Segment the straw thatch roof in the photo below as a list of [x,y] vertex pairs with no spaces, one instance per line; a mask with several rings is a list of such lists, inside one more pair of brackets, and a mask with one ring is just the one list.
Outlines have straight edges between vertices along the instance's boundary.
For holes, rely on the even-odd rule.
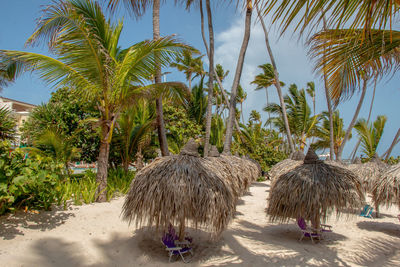
[[137,226],[148,225],[163,229],[167,229],[170,223],[181,225],[180,232],[188,223],[195,228],[202,226],[207,230],[215,234],[221,233],[227,226],[235,211],[235,198],[231,188],[222,177],[206,166],[205,159],[198,156],[197,149],[191,140],[182,150],[180,154],[159,158],[138,172],[125,199],[122,211],[122,218],[130,222],[134,221]]
[[372,189],[373,201],[377,204],[384,203],[389,207],[393,202],[397,203],[400,209],[400,163],[390,167],[381,175],[380,179],[375,180],[373,184]]
[[362,162],[360,158],[358,157],[356,157],[352,162],[352,164],[361,164]]
[[303,161],[305,156],[304,156],[303,152],[299,151],[295,151],[297,152],[292,153],[289,158],[279,162],[273,166],[269,172],[268,173],[271,179],[272,180],[273,180],[285,173],[286,173],[298,166],[302,164]]
[[261,168],[257,163],[250,159],[227,155],[222,155],[220,156],[211,156],[206,158],[206,166],[211,169],[225,179],[231,187],[233,191],[236,198],[240,197],[246,191],[253,181],[254,181],[260,176],[261,172]]
[[308,152],[303,164],[282,175],[273,181],[271,187],[267,211],[272,221],[286,221],[292,218],[297,218],[302,217],[307,220],[313,220],[318,223],[321,218],[325,220],[330,210],[335,210],[339,213],[352,207],[358,207],[362,204],[363,194],[361,188],[361,184],[357,177],[351,172],[343,168],[327,164],[320,160],[311,148]]
[[388,165],[380,160],[378,156],[375,155],[370,161],[366,163],[356,164],[350,164],[347,168],[355,173],[359,178],[362,183],[363,188],[365,192],[370,192],[372,191],[372,187],[375,180],[380,179],[381,175],[387,170],[388,166]]

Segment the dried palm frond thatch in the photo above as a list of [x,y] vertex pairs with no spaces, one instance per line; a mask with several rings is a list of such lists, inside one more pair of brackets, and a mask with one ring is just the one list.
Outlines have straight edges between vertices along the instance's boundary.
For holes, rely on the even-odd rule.
[[271,179],[272,180],[273,180],[285,173],[288,172],[293,169],[302,164],[305,156],[304,156],[303,152],[299,151],[295,151],[297,152],[292,153],[289,158],[275,164],[268,173]]
[[159,158],[138,172],[126,197],[122,210],[123,219],[130,222],[134,221],[137,226],[154,226],[158,229],[167,229],[170,223],[180,225],[179,235],[182,239],[187,222],[195,228],[202,226],[207,230],[217,235],[221,233],[227,226],[235,211],[235,199],[232,190],[225,180],[212,170],[206,167],[205,160],[197,155],[197,147],[193,148],[194,140],[190,140],[188,144],[182,149],[180,154]]
[[282,175],[273,181],[271,187],[268,204],[267,211],[272,221],[286,221],[292,218],[297,218],[301,217],[305,219],[313,222],[314,227],[319,228],[321,218],[324,222],[330,211],[335,210],[338,215],[342,212],[351,208],[359,208],[364,197],[361,188],[361,184],[356,175],[346,169],[327,164],[320,160],[313,150],[309,149],[303,164]]
[[375,180],[373,185],[372,192],[373,197],[372,198],[376,205],[380,205],[378,204],[384,203],[388,206],[394,203],[397,203],[400,209],[400,163],[397,164],[390,167],[381,175],[380,179]]
[[362,162],[360,158],[358,157],[356,157],[352,162],[352,164],[361,164]]
[[371,192],[374,181],[381,178],[382,174],[387,170],[388,166],[387,164],[380,160],[378,156],[375,154],[370,161],[366,163],[356,164],[350,164],[347,168],[356,174],[359,178],[362,183],[363,188],[364,192]]

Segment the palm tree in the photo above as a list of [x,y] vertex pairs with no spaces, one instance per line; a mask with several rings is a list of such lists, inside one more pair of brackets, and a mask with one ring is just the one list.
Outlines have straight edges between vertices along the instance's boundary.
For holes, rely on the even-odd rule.
[[[157,40],[160,39],[160,0],[121,0],[128,8],[133,11],[135,15],[139,16],[143,14],[148,6],[152,4],[153,12],[152,20],[153,26],[153,40]],[[163,112],[163,106],[161,97],[156,99],[157,123],[158,137],[160,145],[162,156],[168,156],[169,154],[168,144],[166,134]],[[161,64],[156,61],[154,80],[155,84],[161,83]],[[108,0],[109,6],[114,11],[120,2],[120,0]]]
[[316,106],[315,93],[315,86],[314,82],[308,82],[307,85],[306,91],[311,98],[312,98],[313,106],[313,115],[315,115]]
[[15,126],[16,128],[16,121],[13,115],[11,110],[5,106],[1,107],[0,108],[0,140],[4,140],[8,139],[10,140],[14,140],[16,131]]
[[[257,85],[256,90],[258,90],[265,89],[266,95],[266,101],[267,107],[269,104],[269,99],[268,88],[276,83],[275,77],[274,70],[273,66],[269,63],[257,66],[262,69],[263,72],[257,75],[254,80],[250,83]],[[279,85],[284,86],[284,84],[281,80]],[[268,119],[270,119],[270,112],[268,112]]]
[[[287,108],[288,120],[291,133],[294,135],[295,142],[297,143],[299,149],[303,151],[306,144],[307,139],[315,134],[315,130],[320,118],[319,115],[312,116],[311,108],[309,106],[307,102],[306,94],[304,89],[299,90],[295,84],[291,84],[289,88],[289,95],[285,95],[284,100],[285,104]],[[271,120],[266,123],[272,123],[283,133],[285,129],[285,125],[282,116],[282,110],[281,106],[275,103],[272,103],[263,110],[268,112],[270,112],[279,116],[271,118]]]
[[[331,139],[330,134],[330,125],[329,112],[325,111],[322,114],[322,125],[316,127],[315,135],[318,139],[311,145],[316,150],[330,148],[330,143]],[[333,135],[334,153],[337,158],[339,148],[343,141],[346,132],[344,129],[343,119],[340,117],[339,110],[337,110],[332,114],[333,122]],[[330,158],[333,160],[333,157]]]
[[245,92],[244,91],[241,85],[239,85],[238,88],[237,99],[236,101],[240,103],[240,111],[242,118],[242,122],[244,123],[243,107],[243,103],[246,99],[247,97],[247,93]]
[[186,104],[187,106],[186,108],[189,114],[189,115],[197,124],[202,125],[204,124],[204,119],[206,111],[207,103],[207,97],[204,93],[204,91],[203,82],[204,78],[201,78],[199,84],[194,86],[192,91],[191,93],[191,97],[190,102]]
[[46,154],[50,154],[54,160],[58,162],[63,163],[66,171],[66,175],[70,175],[70,169],[68,164],[73,160],[79,157],[79,149],[73,146],[73,136],[67,136],[61,132],[50,128],[43,132],[34,142],[35,146],[41,147],[44,149],[35,149],[33,148],[27,149],[33,152]]
[[[274,84],[277,90],[278,96],[279,98],[282,111],[281,115],[283,119],[286,134],[288,143],[289,143],[289,147],[292,153],[296,152],[295,151],[288,120],[288,117],[281,88],[281,84],[277,82],[274,83]],[[259,9],[258,7],[258,3],[256,3],[256,7],[258,16],[260,20],[264,33],[267,50],[272,64],[274,75],[274,80],[276,81],[280,81],[276,63],[275,64],[275,59],[273,55],[272,50],[269,43],[268,31],[267,30]]]
[[376,153],[376,151],[383,133],[384,127],[387,120],[387,116],[378,116],[376,120],[374,121],[372,125],[368,125],[367,121],[364,119],[359,119],[354,127],[359,135],[361,139],[362,151],[369,159],[373,157]]
[[12,61],[5,59],[2,60],[0,60],[0,91],[14,81],[16,77],[20,74],[22,65],[18,62]]
[[[205,74],[203,68],[202,56],[201,56],[194,58],[192,56],[193,53],[190,51],[185,51],[183,55],[179,57],[176,58],[175,62],[171,63],[171,67],[175,67],[176,68],[180,71],[184,72],[188,81],[188,85],[190,90],[192,89],[192,85],[191,87],[192,80],[198,76],[204,76]],[[191,75],[195,74],[193,77]]]
[[168,66],[173,55],[180,52],[188,47],[180,44],[170,37],[164,38],[154,41],[143,41],[124,50],[120,49],[118,43],[122,28],[122,22],[111,24],[104,16],[99,4],[86,0],[72,0],[68,2],[59,2],[49,6],[43,10],[43,15],[36,30],[28,40],[28,44],[32,44],[40,40],[48,40],[50,46],[56,57],[54,58],[34,53],[27,52],[0,50],[1,55],[24,63],[28,70],[35,70],[45,82],[61,86],[69,86],[73,88],[75,93],[80,94],[83,98],[96,103],[100,114],[97,124],[100,129],[100,143],[97,176],[99,201],[106,201],[107,172],[110,144],[115,125],[121,111],[136,98],[141,97],[152,89],[162,90],[161,86],[144,86],[145,80],[153,74],[156,63]]
[[123,168],[127,172],[131,161],[134,155],[140,156],[145,145],[150,142],[150,134],[154,127],[155,113],[155,109],[145,101],[140,101],[134,105],[129,107],[121,113],[120,117],[117,122],[115,137],[118,147],[119,153],[121,156]]
[[253,0],[246,0],[245,29],[242,43],[239,55],[235,73],[231,90],[231,96],[229,108],[229,115],[227,123],[227,128],[225,137],[224,148],[223,152],[229,154],[231,151],[233,128],[234,122],[236,118],[235,114],[236,108],[236,103],[237,89],[239,85],[243,67],[245,55],[246,53],[250,36],[251,24],[251,20],[253,8]]

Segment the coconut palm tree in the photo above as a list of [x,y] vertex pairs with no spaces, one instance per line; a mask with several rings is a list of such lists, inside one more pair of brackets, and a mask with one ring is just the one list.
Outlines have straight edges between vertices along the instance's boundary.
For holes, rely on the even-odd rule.
[[[276,83],[274,71],[272,64],[268,63],[265,64],[257,66],[262,69],[263,73],[258,74],[255,78],[251,83],[257,85],[256,90],[258,90],[265,89],[266,95],[266,101],[267,107],[269,104],[269,99],[268,88]],[[280,81],[280,85],[283,86],[285,85],[284,82]],[[270,112],[268,112],[268,119],[270,119]]]
[[[144,13],[147,7],[152,5],[153,17],[152,15],[153,31],[153,40],[157,40],[160,39],[160,0],[107,0],[111,9],[111,10],[115,10],[119,3],[123,2],[127,8],[131,10],[135,15],[140,16]],[[157,123],[158,137],[162,156],[166,156],[169,155],[168,143],[167,140],[164,120],[162,98],[160,97],[156,99]],[[156,62],[155,72],[154,79],[155,84],[161,83],[161,67],[160,63]]]
[[313,106],[313,115],[315,115],[316,106],[315,93],[315,86],[314,82],[308,82],[307,85],[306,91],[311,98],[312,98]]
[[[289,142],[289,147],[292,153],[296,152],[295,151],[295,150],[292,138],[289,124],[287,115],[280,83],[276,82],[274,84],[277,90],[278,95],[282,109],[282,116],[285,128],[288,144]],[[268,31],[267,30],[257,3],[256,2],[256,6],[258,17],[260,20],[263,30],[267,49],[273,68],[274,75],[274,79],[275,81],[279,81],[279,75],[272,50],[269,43]]]
[[361,140],[362,151],[368,158],[372,158],[376,153],[376,151],[383,133],[384,127],[387,120],[387,116],[378,116],[376,120],[374,121],[372,125],[368,125],[367,121],[364,119],[359,119],[354,127],[359,135]]
[[[239,85],[243,67],[245,55],[246,53],[250,36],[251,24],[251,20],[253,8],[253,0],[246,0],[245,3],[246,12],[245,19],[245,27],[243,39],[241,47],[238,58],[238,60],[231,90],[231,96],[229,108],[229,115],[227,123],[227,128],[225,137],[224,148],[224,153],[230,153],[231,149],[233,129],[235,118],[237,89]],[[255,1],[257,4],[257,0]]]
[[[289,95],[285,95],[284,100],[286,106],[290,130],[294,136],[295,142],[300,150],[303,151],[306,144],[307,139],[315,134],[315,130],[320,118],[319,115],[312,116],[312,112],[307,102],[306,94],[304,89],[299,90],[295,84],[289,85]],[[285,132],[285,126],[282,115],[282,110],[281,106],[275,103],[271,103],[270,105],[264,108],[264,111],[270,112],[279,116],[271,118],[267,123],[273,123],[274,126],[278,128],[281,132]]]
[[43,15],[36,30],[28,40],[27,44],[33,44],[43,40],[47,40],[55,56],[54,58],[34,53],[27,52],[0,50],[2,56],[23,62],[28,70],[32,70],[38,73],[42,79],[49,83],[58,86],[70,86],[85,99],[95,102],[100,113],[97,125],[100,129],[100,145],[98,161],[97,181],[99,185],[98,192],[103,192],[98,196],[98,201],[106,201],[107,170],[110,145],[115,125],[121,111],[135,99],[149,93],[151,89],[162,90],[161,85],[157,86],[152,85],[144,86],[149,76],[153,75],[156,62],[168,67],[171,57],[187,48],[170,37],[164,38],[154,41],[146,41],[138,43],[124,50],[119,49],[119,39],[123,26],[122,21],[112,25],[103,15],[100,5],[87,0],[72,0],[67,2],[58,2],[49,6],[43,10]]
[[21,73],[21,69],[22,67],[20,63],[18,62],[12,61],[5,59],[1,60],[0,61],[0,91],[14,81],[17,76]]
[[[185,73],[189,88],[191,91],[192,87],[191,84],[193,79],[199,76],[204,77],[205,73],[203,69],[203,64],[202,60],[201,60],[203,56],[201,56],[194,58],[192,56],[193,53],[190,51],[185,51],[183,55],[179,57],[176,58],[175,62],[171,63],[171,67],[174,67],[181,71]],[[192,77],[193,73],[195,75]]]
[[138,103],[125,109],[121,114],[117,122],[115,137],[118,151],[121,156],[123,168],[127,172],[131,161],[134,155],[141,154],[145,145],[150,142],[150,135],[155,125],[154,121],[156,116],[154,108],[146,101],[138,101]]
[[240,103],[240,111],[242,118],[242,122],[244,123],[243,107],[243,103],[246,99],[247,98],[247,94],[243,89],[241,85],[239,85],[238,88],[237,98],[237,102]]

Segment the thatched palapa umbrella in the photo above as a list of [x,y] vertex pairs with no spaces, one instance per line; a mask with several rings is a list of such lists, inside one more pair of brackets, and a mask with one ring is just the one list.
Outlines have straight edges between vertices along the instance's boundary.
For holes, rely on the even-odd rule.
[[380,205],[378,204],[385,203],[388,207],[393,203],[397,203],[400,210],[400,163],[395,165],[388,168],[382,175],[379,180],[375,180],[372,191],[373,198],[372,198],[376,205]]
[[339,213],[350,208],[360,207],[364,197],[361,188],[361,184],[356,175],[346,169],[327,164],[320,160],[313,150],[309,149],[304,161],[301,165],[282,175],[272,182],[267,211],[272,221],[286,221],[292,218],[296,219],[301,217],[307,220],[311,220],[315,228],[319,228],[321,219],[325,221],[330,210],[335,210]]
[[135,221],[137,226],[146,225],[164,229],[168,229],[169,224],[180,224],[179,237],[183,240],[186,223],[190,222],[193,227],[203,226],[213,233],[218,235],[226,228],[235,211],[235,200],[231,188],[222,177],[206,167],[205,160],[198,155],[197,145],[193,140],[189,140],[179,155],[175,155],[159,158],[138,172],[125,199],[122,211],[123,219],[130,221]]
[[271,179],[272,180],[276,179],[276,178],[285,173],[288,172],[298,166],[302,164],[305,156],[304,156],[303,152],[299,151],[295,151],[297,152],[292,153],[289,158],[275,164],[268,173]]
[[249,159],[242,159],[236,156],[224,155],[221,156],[215,146],[212,146],[209,155],[206,159],[206,164],[208,168],[212,169],[222,177],[226,180],[231,187],[233,191],[236,198],[240,197],[247,190],[251,183],[259,177],[261,168],[253,161]]
[[363,188],[365,193],[366,192],[371,192],[373,183],[375,180],[380,179],[381,175],[385,172],[388,167],[388,165],[380,160],[378,156],[375,154],[369,162],[365,163],[356,164],[352,164],[348,165],[348,169],[354,172],[359,178],[362,183]]

